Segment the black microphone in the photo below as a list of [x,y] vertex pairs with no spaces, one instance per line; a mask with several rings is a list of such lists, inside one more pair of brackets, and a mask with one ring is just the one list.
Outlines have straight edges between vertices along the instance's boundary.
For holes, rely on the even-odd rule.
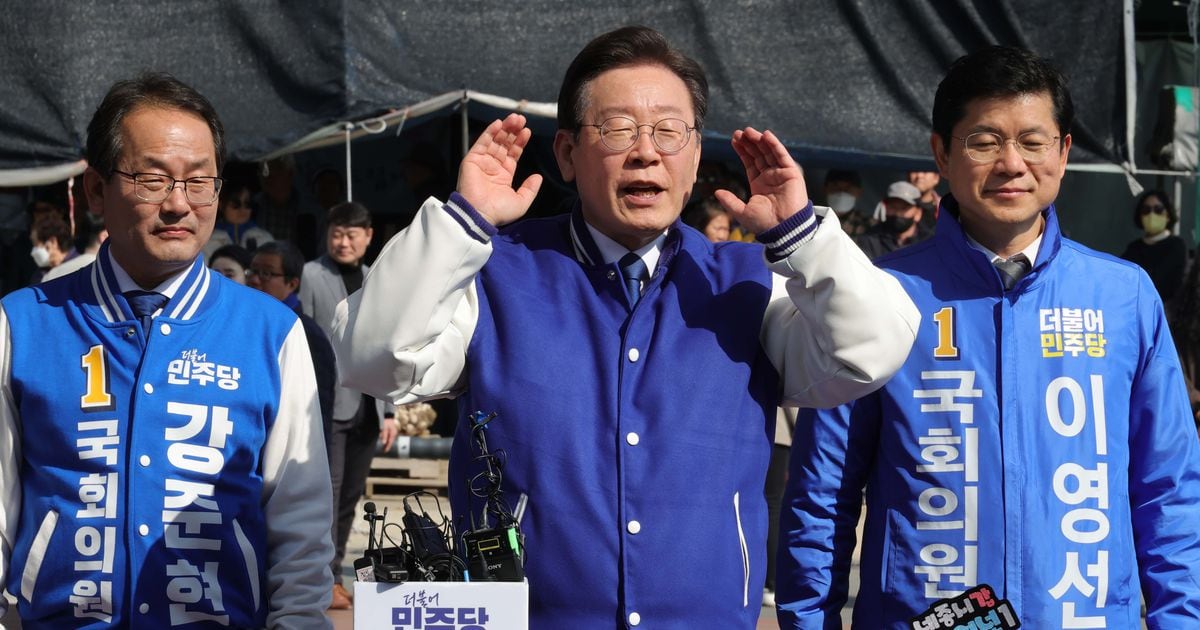
[[375,548],[375,523],[377,518],[376,513],[376,505],[372,502],[366,502],[364,506],[365,514],[363,518],[369,522],[369,536],[367,550],[369,552]]
[[375,535],[376,507],[373,502],[367,502],[364,506],[364,519],[370,523],[370,532],[366,551],[362,557],[354,561],[354,565],[357,581],[364,582],[376,582],[375,573],[377,552],[373,554],[375,543]]

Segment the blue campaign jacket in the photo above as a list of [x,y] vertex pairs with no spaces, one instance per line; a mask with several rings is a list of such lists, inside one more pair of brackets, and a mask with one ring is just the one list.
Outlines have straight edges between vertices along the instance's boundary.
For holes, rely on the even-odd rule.
[[944,202],[935,237],[876,261],[899,279],[920,310],[923,321],[908,361],[883,389],[846,406],[802,415],[797,425],[783,518],[778,581],[781,626],[788,628],[839,628],[864,485],[867,514],[861,554],[861,585],[854,609],[854,626],[862,628],[942,628],[923,614],[940,600],[984,583],[1008,601],[1025,628],[1139,628],[1139,581],[1152,628],[1195,627],[1200,610],[1200,451],[1177,358],[1157,292],[1139,267],[1062,238],[1053,207],[1044,211],[1046,230],[1032,271],[1007,292],[984,254],[970,247],[958,222],[953,198]]
[[[476,279],[481,312],[468,353],[469,386],[461,401],[464,410],[500,413],[486,428],[489,447],[507,452],[503,486],[510,505],[523,493],[529,498],[522,525],[528,550],[526,569],[531,586],[531,628],[624,628],[631,614],[653,628],[753,628],[756,622],[765,572],[766,513],[763,488],[779,396],[779,378],[758,340],[772,281],[760,247],[737,243],[711,245],[701,234],[677,222],[670,230],[656,271],[631,313],[616,265],[605,265],[577,209],[572,215],[518,223],[492,239],[495,251]],[[480,513],[481,505],[463,486],[476,469],[471,462],[469,426],[462,422],[455,440],[449,475],[454,514]]]
[[[286,538],[268,530],[263,508],[273,484],[264,482],[264,447],[281,407],[281,348],[298,321],[289,309],[269,296],[231,283],[196,260],[176,294],[153,322],[148,341],[118,287],[105,245],[92,266],[57,280],[11,294],[2,301],[11,332],[11,393],[19,428],[20,520],[8,565],[7,591],[17,596],[23,628],[173,627],[262,627],[267,625],[270,599],[280,584],[270,584],[268,572]],[[315,521],[318,531],[328,532],[327,495],[309,491],[315,506],[294,505],[298,518]],[[326,533],[289,549],[319,564],[329,548]],[[328,585],[316,584],[303,607],[317,606]],[[292,577],[298,582],[325,574],[321,567]],[[318,449],[307,466],[326,465]],[[302,463],[306,453],[296,450],[292,466]],[[300,441],[296,449],[320,442]],[[237,322],[234,331],[222,322]]]

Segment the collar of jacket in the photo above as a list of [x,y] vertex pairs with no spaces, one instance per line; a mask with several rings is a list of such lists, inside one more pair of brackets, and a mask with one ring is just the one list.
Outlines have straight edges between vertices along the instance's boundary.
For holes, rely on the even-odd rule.
[[[580,202],[576,201],[572,209],[568,226],[569,237],[572,244],[577,261],[584,265],[591,267],[603,266],[605,263],[599,249],[591,235],[583,216]],[[681,235],[682,221],[677,217],[674,222],[668,229],[656,269],[665,269],[669,267],[671,261],[680,249],[682,240]]]
[[[98,252],[90,273],[85,281],[89,282],[102,318],[109,323],[127,322],[135,319],[132,311],[119,288],[108,253],[110,243],[106,241]],[[209,296],[215,296],[216,288],[213,284],[217,275],[206,267],[201,256],[197,256],[175,295],[162,309],[163,316],[172,319],[186,321],[194,318]]]
[[[997,280],[996,272],[991,263],[983,253],[971,246],[959,221],[959,205],[950,193],[942,198],[934,237],[952,249],[958,257],[966,262],[962,265],[950,265],[955,272],[977,281],[982,278],[990,284]],[[1045,220],[1041,245],[1030,272],[1018,281],[1013,290],[1018,292],[1036,281],[1039,274],[1057,255],[1061,247],[1062,237],[1054,205],[1052,204],[1040,212]]]

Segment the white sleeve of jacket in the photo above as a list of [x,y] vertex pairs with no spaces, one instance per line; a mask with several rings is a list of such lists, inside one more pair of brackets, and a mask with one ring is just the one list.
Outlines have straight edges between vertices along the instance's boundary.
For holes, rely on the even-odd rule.
[[363,287],[337,306],[331,339],[336,355],[342,385],[399,404],[457,395],[464,386],[467,349],[479,317],[475,278],[491,254],[490,233],[467,229],[451,212],[465,212],[452,201],[444,205],[432,197],[422,205],[411,225],[388,242],[364,279]]
[[[11,391],[11,340],[9,324],[4,309],[0,305],[0,524],[3,528],[0,534],[0,592],[7,581],[11,556],[18,530],[22,495],[19,473],[20,451],[20,422]],[[7,612],[7,604],[3,592],[0,593],[0,618]]]
[[768,264],[775,276],[772,299],[763,322],[761,337],[764,348],[781,376],[783,399],[785,405],[826,408],[853,400],[881,387],[903,364],[914,341],[921,315],[896,279],[873,265],[841,228],[835,214],[827,208],[814,207],[814,213],[823,218],[811,238],[797,246],[786,258]]
[[278,358],[281,376],[279,410],[262,452],[263,490],[262,502],[267,530],[266,586],[268,590],[264,595],[268,604],[267,628],[292,630],[332,628],[325,612],[331,600],[332,580],[329,567],[333,554],[330,532],[332,524],[332,490],[311,356],[301,322],[297,320],[281,348]]

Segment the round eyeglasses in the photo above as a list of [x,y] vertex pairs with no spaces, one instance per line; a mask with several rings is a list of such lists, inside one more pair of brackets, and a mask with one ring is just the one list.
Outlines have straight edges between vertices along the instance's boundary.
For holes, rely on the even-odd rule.
[[646,123],[640,124],[628,117],[619,116],[609,118],[598,124],[581,124],[580,127],[592,127],[598,129],[601,141],[609,150],[619,152],[632,148],[639,138],[643,127],[651,127],[650,135],[654,145],[661,153],[670,154],[678,153],[686,146],[695,127],[689,127],[685,121],[675,118],[665,118],[653,124]]
[[992,163],[998,160],[1005,145],[1012,142],[1020,156],[1027,164],[1039,164],[1045,161],[1050,151],[1058,140],[1060,136],[1049,136],[1044,133],[1034,131],[1024,133],[1015,138],[1005,138],[994,132],[976,132],[965,137],[951,136],[963,141],[966,155],[975,162]]
[[130,173],[113,169],[113,173],[120,175],[133,181],[135,195],[143,201],[151,203],[160,203],[166,200],[176,186],[181,186],[188,201],[194,205],[208,205],[216,200],[224,180],[219,177],[202,176],[179,180],[167,175],[155,173]]

